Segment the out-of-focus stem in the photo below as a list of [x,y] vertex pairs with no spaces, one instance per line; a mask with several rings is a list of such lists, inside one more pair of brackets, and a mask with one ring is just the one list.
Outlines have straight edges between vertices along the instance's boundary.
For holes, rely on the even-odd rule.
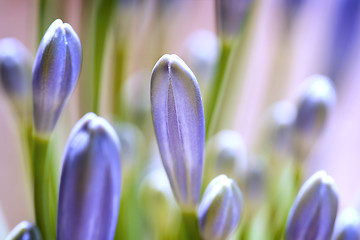
[[224,78],[226,71],[231,50],[231,44],[225,43],[223,40],[220,47],[220,53],[216,71],[214,77],[211,90],[208,99],[206,103],[207,109],[205,118],[207,122],[206,125],[206,139],[208,139],[213,133],[215,127],[217,123],[218,116],[214,115],[217,108],[221,107],[221,101],[220,94],[224,86],[226,85],[224,82],[228,80]]
[[45,12],[46,8],[47,0],[39,0],[38,5],[38,32],[37,41],[39,45],[41,41],[45,32]]
[[34,135],[33,140],[33,160],[34,193],[34,202],[36,222],[38,226],[42,236],[44,240],[52,239],[56,239],[56,224],[57,190],[56,177],[54,165],[52,159],[47,159],[47,154],[49,143],[49,139],[45,139]]
[[115,58],[114,75],[112,102],[113,106],[113,112],[115,119],[119,120],[120,118],[124,117],[123,114],[123,109],[121,105],[121,95],[123,87],[123,83],[125,82],[126,72],[126,61],[127,53],[126,55],[127,44],[126,40],[121,43],[115,42],[116,52]]
[[200,240],[201,238],[198,224],[198,220],[196,214],[194,213],[188,213],[182,212],[182,216],[181,231],[183,235],[184,239]]
[[110,27],[111,23],[112,16],[116,6],[116,1],[112,0],[101,0],[98,5],[95,19],[94,44],[94,63],[93,67],[94,71],[93,73],[94,81],[94,85],[93,92],[94,90],[92,111],[96,114],[99,114],[100,99],[101,87],[101,73],[106,39],[109,27]]

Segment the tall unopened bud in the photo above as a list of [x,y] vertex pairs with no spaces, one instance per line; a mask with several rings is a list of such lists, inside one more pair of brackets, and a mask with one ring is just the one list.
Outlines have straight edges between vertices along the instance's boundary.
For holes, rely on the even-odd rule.
[[359,240],[360,238],[360,216],[358,211],[352,208],[347,208],[341,212],[339,217],[336,219],[335,228],[334,234],[332,239],[335,240]]
[[290,211],[287,222],[286,233],[285,239],[290,240],[317,239],[330,239],[337,214],[338,204],[338,196],[334,181],[325,171],[319,171],[307,180],[301,188]]
[[153,70],[151,80],[151,101],[153,122],[162,161],[170,182],[174,194],[183,211],[193,212],[199,201],[201,187],[203,167],[203,160],[205,136],[205,127],[204,114],[201,96],[197,81],[194,75],[187,65],[177,55],[164,55],[156,64]]
[[109,240],[114,238],[120,202],[121,180],[120,153],[120,143],[115,131],[106,120],[92,113],[88,113],[75,125],[69,137],[65,151],[61,177],[59,197],[57,229],[57,240],[74,239],[94,239]]
[[298,106],[297,114],[294,125],[295,135],[295,146],[297,154],[303,158],[307,156],[318,139],[322,132],[329,118],[332,109],[336,103],[336,94],[330,79],[321,75],[313,75],[307,79],[307,83],[304,88]]
[[232,40],[236,36],[240,29],[244,21],[253,2],[253,0],[216,0],[216,11],[217,25],[218,31],[221,37],[225,40]]
[[35,60],[33,70],[33,115],[35,128],[38,133],[47,135],[52,132],[58,120],[76,85],[81,67],[82,55],[81,46],[79,38],[75,32],[69,24],[63,23],[60,19],[56,19],[50,26],[43,38],[38,49]]
[[5,240],[40,240],[42,239],[39,231],[37,227],[32,223],[27,221],[23,221],[16,225],[13,229],[8,235]]
[[204,239],[211,240],[216,240],[227,239],[236,229],[240,221],[243,207],[243,197],[239,188],[233,180],[224,175],[220,175],[212,180],[206,189],[198,210],[199,228]]

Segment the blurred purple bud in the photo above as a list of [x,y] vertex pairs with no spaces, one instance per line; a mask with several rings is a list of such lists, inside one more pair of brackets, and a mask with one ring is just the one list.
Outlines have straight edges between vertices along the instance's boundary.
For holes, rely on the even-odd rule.
[[217,26],[218,32],[221,37],[225,39],[232,39],[236,36],[240,29],[254,1],[252,0],[216,0],[216,10]]
[[287,220],[286,235],[285,239],[290,240],[317,239],[330,239],[332,234],[338,207],[338,196],[334,181],[325,171],[318,171],[304,183],[299,192],[291,209]]
[[238,132],[230,130],[223,130],[212,137],[208,142],[206,146],[206,168],[205,173],[206,177],[206,181],[212,179],[220,174],[224,174],[234,179],[239,183],[246,178],[245,177],[248,162],[247,157],[247,149],[244,140]]
[[356,210],[352,208],[347,208],[341,212],[340,216],[336,219],[334,235],[333,236],[333,240],[359,240],[360,238],[360,216],[357,210]]
[[355,40],[359,29],[360,5],[360,0],[339,0],[337,5],[335,9],[334,26],[331,51],[332,51],[332,55],[330,59],[330,76],[333,77],[334,81],[338,81],[338,74],[346,64],[348,59],[355,44]]
[[168,55],[166,54],[157,62],[153,70],[151,80],[151,101],[153,122],[158,144],[164,167],[168,176],[174,194],[183,211],[194,211],[199,202],[203,170],[203,162],[205,135],[205,125],[204,114],[201,96],[197,81],[194,75],[187,65],[177,55]]
[[239,188],[233,180],[224,175],[220,175],[212,180],[206,189],[198,210],[199,228],[203,238],[208,240],[227,239],[236,229],[240,221],[243,207],[243,197]]
[[10,98],[17,99],[22,99],[22,101],[27,101],[30,94],[30,90],[29,88],[30,84],[31,68],[31,61],[30,54],[22,43],[16,39],[11,38],[8,38],[0,40],[0,78],[2,86],[5,92]]
[[120,149],[120,143],[115,131],[109,123],[104,119],[92,113],[88,113],[78,121],[70,134],[65,151],[60,184],[57,229],[57,239],[90,239],[113,240],[117,221],[120,202],[121,182]]
[[305,4],[306,0],[283,0],[284,2],[284,7],[286,19],[286,23],[291,23],[298,13],[299,11],[302,7]]
[[45,135],[52,132],[63,109],[71,95],[77,82],[81,66],[82,57],[80,39],[69,24],[62,22],[59,18],[50,25],[41,42],[35,60],[33,70],[33,115],[35,128],[37,132]]
[[32,223],[27,221],[23,221],[16,225],[13,229],[8,235],[5,240],[40,240],[42,239],[39,231],[37,227]]
[[295,145],[297,153],[303,156],[308,154],[314,144],[322,132],[332,109],[336,103],[336,94],[332,83],[330,79],[321,75],[314,75],[307,78],[307,83],[304,88],[299,103],[294,127],[295,133]]

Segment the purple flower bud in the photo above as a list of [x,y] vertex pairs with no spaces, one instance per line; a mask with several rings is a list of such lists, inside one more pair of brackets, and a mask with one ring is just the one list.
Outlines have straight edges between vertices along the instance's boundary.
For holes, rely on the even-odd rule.
[[153,70],[151,80],[151,99],[153,122],[158,144],[164,167],[168,176],[174,194],[183,211],[194,211],[196,206],[199,202],[202,178],[205,134],[205,127],[204,114],[201,96],[197,81],[194,75],[187,65],[177,55],[164,55],[156,64]]
[[52,132],[62,111],[75,87],[77,82],[81,66],[81,61],[82,57],[80,40],[75,32],[69,24],[63,23],[60,19],[56,19],[50,26],[43,38],[38,49],[35,60],[33,70],[33,115],[35,128],[38,133],[47,135]]
[[289,240],[318,239],[330,239],[336,217],[338,206],[338,196],[334,181],[325,171],[320,171],[316,173],[306,181],[300,190],[290,211],[287,222],[286,233],[286,239]]
[[0,78],[2,86],[6,93],[10,98],[14,98],[14,100],[21,99],[26,102],[29,96],[30,90],[29,91],[30,81],[31,63],[30,54],[22,43],[16,39],[8,38],[0,40]]
[[341,212],[340,216],[336,219],[335,229],[333,237],[334,240],[359,240],[360,238],[360,216],[357,210],[356,210],[352,208],[348,208]]
[[335,80],[333,81],[338,81],[339,73],[342,69],[347,63],[351,53],[355,46],[357,33],[360,26],[359,24],[360,12],[360,1],[356,0],[340,0],[336,6],[335,11],[336,9],[334,20],[335,20],[333,29],[331,47],[331,52],[332,54],[330,60],[330,76]]
[[57,239],[91,239],[112,240],[114,237],[117,221],[120,202],[121,182],[120,151],[120,143],[115,131],[106,120],[91,113],[89,113],[80,119],[73,129],[69,137],[65,151],[60,184],[57,229]]
[[243,197],[239,188],[233,180],[224,175],[220,175],[212,180],[206,189],[198,210],[199,228],[203,238],[208,240],[227,239],[236,229],[240,221],[243,207]]
[[313,75],[308,78],[301,97],[298,107],[297,114],[294,125],[295,134],[295,142],[298,154],[307,155],[322,132],[328,118],[332,109],[336,103],[336,94],[332,83],[330,79],[321,75]]
[[233,39],[239,31],[248,12],[254,0],[216,0],[216,8],[217,28],[220,35],[221,36],[227,39]]
[[13,229],[8,235],[6,238],[6,240],[40,240],[42,239],[40,233],[38,229],[33,223],[27,221],[23,221],[16,225]]

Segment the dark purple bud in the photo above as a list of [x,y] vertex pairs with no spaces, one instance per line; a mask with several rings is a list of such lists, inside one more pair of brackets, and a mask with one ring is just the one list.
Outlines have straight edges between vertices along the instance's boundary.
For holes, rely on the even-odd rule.
[[194,75],[187,65],[177,55],[168,55],[166,54],[157,62],[153,70],[151,80],[151,101],[153,122],[158,144],[164,167],[168,176],[174,194],[183,211],[194,211],[199,202],[203,170],[203,161],[205,137],[205,125],[204,114],[201,96],[198,84]]
[[114,237],[118,216],[118,212],[120,203],[121,181],[120,150],[120,143],[115,131],[109,123],[104,119],[92,113],[88,113],[82,118],[77,123],[70,134],[65,151],[60,184],[57,229],[57,240],[75,239],[112,240]]
[[295,137],[295,145],[297,153],[304,157],[309,153],[312,147],[318,139],[324,128],[326,123],[328,120],[332,109],[336,103],[336,94],[332,83],[330,79],[321,75],[313,75],[308,78],[303,90],[302,95],[299,101],[297,113],[294,125]]
[[360,0],[338,0],[335,10],[333,34],[331,49],[332,53],[330,60],[330,76],[335,80],[333,81],[338,81],[338,75],[339,73],[348,61],[347,60],[355,46],[356,41],[356,36],[360,27],[359,23],[360,13]]
[[70,97],[76,85],[80,71],[82,58],[81,44],[78,36],[69,24],[62,22],[59,18],[50,25],[41,42],[38,50],[36,56],[33,69],[33,115],[35,128],[38,133],[47,135],[52,132],[63,109]]
[[216,0],[216,10],[217,26],[218,32],[220,36],[227,40],[232,39],[236,36],[240,29],[254,1],[252,0]]
[[40,240],[42,239],[39,231],[37,227],[32,223],[27,221],[23,221],[16,225],[12,230],[7,236],[5,240]]
[[23,101],[27,101],[30,94],[30,89],[31,65],[31,61],[30,54],[22,43],[16,39],[8,38],[0,40],[0,78],[2,86],[6,94],[11,98],[15,100],[20,99]]
[[334,181],[325,171],[319,171],[307,180],[301,188],[290,211],[287,222],[286,233],[285,240],[291,240],[318,239],[330,239],[332,234],[338,207],[338,196]]
[[236,229],[239,224],[241,218],[243,207],[243,197],[241,192],[235,181],[229,178],[225,175],[220,175],[212,180],[206,189],[198,210],[199,228],[204,239],[211,240],[218,240],[227,239]]

